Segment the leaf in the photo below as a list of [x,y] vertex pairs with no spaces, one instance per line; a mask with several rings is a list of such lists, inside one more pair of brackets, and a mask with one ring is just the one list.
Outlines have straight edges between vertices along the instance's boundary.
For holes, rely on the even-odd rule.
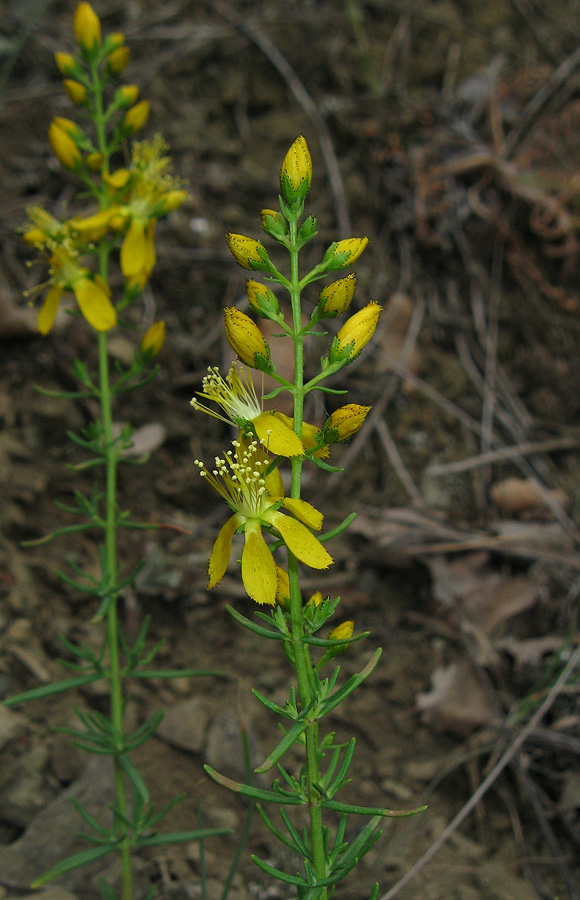
[[113,842],[104,846],[100,846],[91,848],[73,855],[62,861],[57,864],[46,873],[32,883],[31,888],[36,889],[41,887],[56,878],[96,860],[106,855],[114,850],[116,845]]
[[206,764],[203,768],[209,776],[219,784],[234,792],[260,801],[271,802],[280,805],[301,805],[306,802],[300,797],[286,792],[255,788],[253,786],[242,784],[222,775]]
[[80,677],[65,680],[30,690],[14,696],[2,701],[4,706],[11,706],[20,703],[55,695],[74,688],[83,686],[103,678],[102,673],[97,673]]
[[142,847],[149,847],[189,841],[202,840],[211,837],[233,833],[233,829],[223,828],[206,828],[202,829],[141,837],[136,840],[136,845]]
[[272,751],[264,762],[254,770],[258,775],[269,771],[284,754],[297,740],[302,733],[306,730],[308,723],[308,719],[300,719],[290,728],[276,748]]

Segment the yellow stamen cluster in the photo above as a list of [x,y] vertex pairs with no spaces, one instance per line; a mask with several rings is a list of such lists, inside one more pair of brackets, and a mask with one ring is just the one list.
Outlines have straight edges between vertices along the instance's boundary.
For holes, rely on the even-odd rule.
[[232,510],[249,519],[260,519],[264,512],[274,504],[268,496],[264,474],[270,460],[261,450],[261,443],[255,440],[246,445],[235,439],[232,443],[234,450],[225,452],[223,456],[215,458],[215,468],[210,472],[202,461],[195,459],[194,464],[200,469],[200,473],[226,501]]

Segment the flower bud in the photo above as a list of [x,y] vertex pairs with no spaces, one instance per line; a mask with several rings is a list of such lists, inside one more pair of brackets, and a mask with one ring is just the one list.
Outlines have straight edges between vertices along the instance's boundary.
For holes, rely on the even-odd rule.
[[333,629],[329,635],[329,639],[336,640],[342,640],[351,638],[354,630],[354,620],[347,620]]
[[270,369],[270,350],[259,328],[248,316],[234,307],[226,307],[225,312],[225,326],[226,336],[232,348],[242,362],[252,367],[264,371],[264,361]]
[[351,403],[337,409],[330,417],[325,424],[323,431],[325,439],[328,443],[334,443],[349,440],[362,426],[371,408],[370,406],[363,406],[355,403]]
[[103,178],[108,185],[115,190],[123,189],[127,184],[130,178],[131,174],[130,170],[126,168],[121,168],[113,172],[104,174]]
[[145,333],[141,341],[140,350],[143,357],[147,359],[151,359],[159,354],[165,342],[165,322],[161,320],[152,325]]
[[87,157],[85,161],[88,168],[92,171],[99,171],[102,169],[103,161],[103,154],[99,152],[90,153]]
[[294,142],[285,156],[280,173],[280,182],[282,194],[286,202],[292,206],[296,200],[304,200],[310,187],[312,172],[312,162],[308,146],[305,137],[301,134]]
[[131,135],[142,129],[146,123],[149,116],[150,108],[150,101],[146,100],[142,100],[126,112],[121,124],[123,129]]
[[125,45],[121,45],[112,50],[107,59],[107,68],[110,74],[117,75],[123,72],[129,63],[130,57],[130,48]]
[[94,51],[95,47],[101,45],[101,30],[100,21],[89,2],[81,1],[77,7],[74,16],[73,26],[76,39],[81,48],[88,52]]
[[249,304],[258,314],[270,318],[279,314],[279,303],[273,291],[264,285],[254,280],[248,280],[246,284]]
[[55,119],[49,126],[48,137],[51,148],[54,154],[63,167],[73,169],[82,162],[82,157],[78,148],[70,133],[66,128],[59,124],[59,119]]
[[368,237],[361,238],[351,238],[342,240],[338,242],[333,242],[326,252],[323,261],[329,271],[348,267],[354,263],[360,256],[365,249],[368,243]]
[[66,76],[71,75],[76,71],[77,65],[75,59],[71,54],[59,51],[55,52],[55,61],[58,68],[62,75]]
[[79,82],[71,79],[65,79],[63,83],[66,92],[71,102],[77,106],[81,106],[85,104],[87,100],[87,88]]
[[342,279],[337,280],[323,289],[319,296],[317,311],[319,317],[324,318],[335,317],[345,312],[350,305],[356,288],[356,277],[353,273]]
[[339,331],[332,343],[330,348],[329,359],[330,363],[342,360],[351,361],[357,357],[374,333],[382,307],[377,302],[371,302],[361,310],[349,318]]
[[162,199],[161,204],[160,215],[165,215],[173,211],[181,206],[187,197],[187,191],[175,189],[167,192]]
[[323,599],[322,595],[320,591],[316,591],[308,600],[307,605],[312,605],[317,607],[321,604]]
[[116,91],[112,102],[119,108],[127,108],[136,103],[139,93],[139,87],[136,85],[123,85]]
[[86,217],[76,217],[69,220],[67,225],[75,232],[87,243],[99,241],[108,230],[111,213],[111,209],[101,211]]
[[287,231],[287,224],[285,218],[279,213],[273,210],[267,209],[263,209],[261,212],[262,227],[265,232],[275,238],[279,238],[285,236]]
[[226,234],[226,241],[231,252],[238,264],[244,268],[250,270],[260,270],[264,271],[269,269],[269,263],[267,251],[260,242],[243,235],[230,232]]

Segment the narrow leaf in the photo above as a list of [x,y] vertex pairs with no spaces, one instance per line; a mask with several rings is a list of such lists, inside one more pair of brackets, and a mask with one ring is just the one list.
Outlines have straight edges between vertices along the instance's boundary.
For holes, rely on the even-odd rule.
[[203,768],[209,776],[220,785],[236,793],[261,801],[268,802],[272,802],[279,805],[300,805],[305,802],[301,797],[288,795],[280,791],[276,791],[256,788],[252,786],[239,783],[222,775],[206,764]]
[[31,889],[37,889],[60,876],[81,867],[102,857],[115,849],[114,843],[108,845],[95,847],[80,852],[60,862],[31,884]]
[[65,680],[30,690],[9,698],[3,701],[3,705],[8,706],[14,705],[18,703],[39,699],[61,693],[65,691],[86,685],[102,678],[104,676],[99,673],[82,676]]

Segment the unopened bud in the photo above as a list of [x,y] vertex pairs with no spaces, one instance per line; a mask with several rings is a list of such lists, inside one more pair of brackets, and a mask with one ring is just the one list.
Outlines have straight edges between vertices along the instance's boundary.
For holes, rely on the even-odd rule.
[[63,167],[70,169],[74,169],[82,160],[81,154],[69,131],[59,123],[58,119],[54,119],[49,126],[48,137],[51,148],[54,154]]
[[320,318],[326,318],[335,317],[345,312],[350,305],[356,288],[356,277],[354,273],[342,279],[337,280],[323,289],[319,296],[317,311]]
[[297,200],[303,200],[306,196],[310,187],[312,174],[312,162],[308,146],[305,137],[301,134],[294,142],[288,151],[283,162],[280,174],[280,184],[284,199],[289,205],[293,205]]
[[323,431],[325,439],[328,443],[334,443],[349,440],[362,426],[371,408],[370,406],[363,406],[355,403],[351,403],[337,409],[330,417],[325,424]]
[[271,289],[264,285],[254,280],[250,280],[246,283],[248,300],[251,307],[260,315],[270,318],[278,315],[279,309],[279,304],[275,295]]
[[146,123],[149,116],[150,108],[150,101],[146,100],[142,100],[126,112],[121,124],[123,129],[131,135],[142,129]]
[[361,310],[349,318],[339,331],[332,343],[330,348],[329,359],[330,363],[342,360],[351,361],[357,357],[374,333],[382,307],[377,302],[371,302]]
[[158,355],[164,345],[165,339],[165,322],[161,320],[152,325],[145,333],[142,339],[140,347],[141,353],[144,358],[150,359]]
[[232,348],[242,362],[251,367],[266,371],[271,368],[270,357],[270,350],[259,328],[246,314],[234,307],[226,307],[225,312],[225,326],[226,336]]
[[362,238],[351,238],[342,240],[338,242],[333,242],[326,252],[323,261],[329,271],[349,267],[358,259],[365,249],[368,243],[368,238],[364,237]]
[[85,104],[87,100],[87,88],[79,82],[72,79],[65,79],[63,83],[66,92],[71,102],[77,106],[81,106]]
[[107,59],[107,69],[112,74],[117,75],[123,72],[129,63],[130,57],[130,49],[125,45],[121,45],[112,50]]
[[226,236],[226,241],[231,252],[238,264],[244,268],[250,270],[269,270],[269,264],[268,255],[265,248],[260,242],[243,235],[229,232]]
[[78,5],[75,12],[73,26],[76,39],[81,48],[89,52],[93,52],[96,46],[100,46],[101,40],[101,30],[100,21],[89,2],[82,1]]

